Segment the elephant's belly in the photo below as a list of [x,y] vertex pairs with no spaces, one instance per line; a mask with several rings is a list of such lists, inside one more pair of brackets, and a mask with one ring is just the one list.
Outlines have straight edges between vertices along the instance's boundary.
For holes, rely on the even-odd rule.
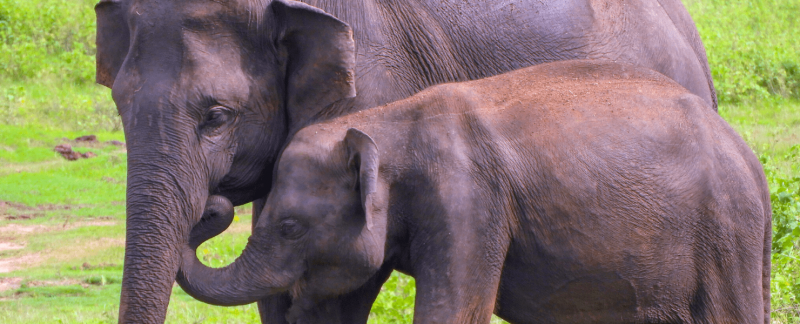
[[677,286],[652,280],[632,279],[618,272],[582,266],[579,262],[543,258],[534,260],[529,258],[523,259],[510,254],[504,266],[496,307],[496,314],[511,323],[651,323],[680,322],[688,317],[688,306],[685,302],[685,298],[672,298],[680,294],[672,290]]

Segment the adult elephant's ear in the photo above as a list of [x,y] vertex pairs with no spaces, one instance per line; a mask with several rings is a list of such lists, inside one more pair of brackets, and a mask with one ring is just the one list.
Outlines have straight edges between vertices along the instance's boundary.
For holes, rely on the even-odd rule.
[[101,0],[95,7],[97,28],[96,39],[96,82],[109,88],[111,88],[118,72],[128,52],[130,40],[130,33],[127,22],[127,5],[121,0]]
[[352,170],[357,179],[354,184],[354,189],[360,191],[362,204],[366,219],[359,239],[363,245],[369,249],[369,257],[368,264],[377,270],[383,262],[385,248],[388,201],[388,190],[385,186],[379,174],[379,155],[377,146],[370,136],[355,128],[349,128],[346,134],[344,141],[348,157],[348,168]]
[[350,26],[318,8],[296,1],[274,0],[270,6],[277,25],[276,44],[285,72],[286,96],[285,100],[290,125],[300,125],[315,117],[327,106],[342,99],[356,97],[354,76],[355,62],[355,44]]

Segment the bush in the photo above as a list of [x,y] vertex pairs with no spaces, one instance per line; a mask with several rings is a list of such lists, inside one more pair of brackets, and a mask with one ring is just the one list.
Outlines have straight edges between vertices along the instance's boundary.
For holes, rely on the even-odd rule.
[[[774,315],[790,321],[800,320],[800,309],[796,306],[800,299],[800,284],[797,280],[800,275],[800,225],[800,176],[787,177],[779,173],[774,166],[772,158],[767,155],[763,155],[759,158],[764,166],[770,189],[770,194],[773,213],[772,276],[771,289]],[[797,161],[800,151],[800,145],[794,145],[783,159],[787,161]],[[800,164],[793,164],[793,174],[800,174]]]

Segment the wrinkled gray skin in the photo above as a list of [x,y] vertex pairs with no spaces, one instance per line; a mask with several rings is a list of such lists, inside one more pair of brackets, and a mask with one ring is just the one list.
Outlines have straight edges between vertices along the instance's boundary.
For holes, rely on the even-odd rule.
[[[226,269],[210,269],[200,263],[192,249],[186,249],[181,273],[188,293],[204,301],[220,304],[243,304],[286,291],[305,306],[353,291],[388,267],[410,274],[417,280],[414,323],[489,323],[492,312],[513,323],[769,323],[771,216],[769,193],[761,164],[741,138],[699,98],[662,75],[640,67],[593,61],[569,61],[544,64],[483,80],[437,86],[399,102],[306,127],[294,135],[280,157],[273,186],[254,231],[242,255]],[[289,318],[300,323],[328,321],[301,318],[300,305],[291,308]]]
[[[481,78],[544,62],[578,58],[602,58],[644,65],[673,78],[712,105],[716,101],[703,47],[688,14],[678,0],[602,1],[571,0],[563,1],[425,1],[331,0],[307,1],[315,7],[293,2],[258,0],[102,0],[97,6],[97,82],[110,87],[124,126],[128,147],[127,230],[125,263],[119,322],[163,322],[173,281],[181,265],[181,251],[221,232],[230,222],[226,199],[234,206],[258,199],[257,210],[270,188],[273,165],[288,136],[308,124],[402,99],[434,84]],[[366,289],[319,305],[318,313],[329,318],[343,308],[342,321],[361,322],[388,271],[376,275]],[[285,295],[263,301],[260,308],[264,322],[283,322],[290,299]]]

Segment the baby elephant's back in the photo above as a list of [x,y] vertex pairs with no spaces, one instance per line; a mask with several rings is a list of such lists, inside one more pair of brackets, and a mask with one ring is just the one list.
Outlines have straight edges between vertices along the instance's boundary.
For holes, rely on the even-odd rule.
[[[574,61],[542,65],[475,82],[447,85],[444,93],[458,97],[459,130],[470,145],[465,164],[470,165],[479,189],[499,191],[481,196],[512,197],[487,203],[496,213],[511,215],[514,235],[504,272],[498,308],[513,307],[520,319],[546,316],[581,318],[576,310],[596,302],[587,287],[619,292],[613,296],[621,299],[589,312],[608,321],[694,321],[698,316],[723,322],[763,322],[764,293],[769,270],[762,265],[769,257],[769,197],[761,166],[746,144],[704,101],[660,74],[633,66],[602,62]],[[611,304],[621,308],[608,313]]]

